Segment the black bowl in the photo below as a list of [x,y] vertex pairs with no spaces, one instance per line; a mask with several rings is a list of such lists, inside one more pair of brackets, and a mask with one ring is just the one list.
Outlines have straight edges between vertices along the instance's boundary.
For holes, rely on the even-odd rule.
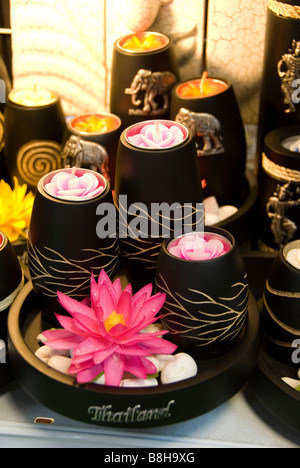
[[73,378],[50,368],[34,355],[38,347],[36,336],[50,326],[43,321],[31,283],[28,283],[18,297],[10,311],[8,322],[9,334],[9,350],[14,375],[19,384],[35,399],[50,409],[70,418],[99,426],[137,428],[168,425],[188,420],[209,412],[233,397],[245,384],[256,363],[258,350],[260,321],[256,302],[251,295],[249,304],[249,320],[245,334],[236,345],[234,349],[223,358],[207,362],[198,363],[198,373],[196,377],[177,383],[142,389],[109,387],[92,384],[79,386]]

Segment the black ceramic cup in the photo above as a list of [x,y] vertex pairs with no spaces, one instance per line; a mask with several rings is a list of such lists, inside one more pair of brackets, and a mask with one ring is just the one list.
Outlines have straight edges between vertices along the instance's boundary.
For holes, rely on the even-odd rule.
[[264,295],[264,317],[263,328],[271,351],[279,360],[291,363],[293,363],[292,359],[293,353],[300,344],[300,321],[299,317],[300,295],[300,240],[296,240],[281,248],[274,261],[267,280]]
[[274,249],[278,250],[283,246],[298,238],[300,234],[300,159],[299,155],[300,147],[300,130],[299,126],[295,125],[290,127],[280,127],[268,133],[265,138],[264,150],[262,154],[262,162],[259,173],[259,235],[261,240],[268,246]]
[[4,233],[0,232],[0,349],[0,387],[12,379],[7,352],[7,321],[9,309],[13,302],[24,286],[24,275],[16,254],[10,242]]
[[[110,111],[120,117],[124,128],[144,120],[156,118],[165,119],[170,118],[170,97],[171,89],[180,78],[178,65],[174,49],[169,38],[162,34],[154,32],[141,32],[141,33],[124,36],[117,40],[114,45],[111,78],[110,105]],[[129,44],[135,37],[137,42],[153,41],[153,46],[146,49],[142,46],[136,48]]]
[[211,82],[214,89],[212,94],[195,96],[187,91],[187,86],[196,84],[200,88],[202,80],[198,78],[178,83],[172,88],[170,118],[189,127],[194,135],[197,147],[198,161],[202,177],[204,181],[204,198],[214,195],[220,205],[228,205],[240,206],[241,193],[245,183],[246,145],[245,132],[236,96],[232,84],[221,78],[209,78],[205,80]]
[[[204,209],[201,179],[194,140],[192,134],[186,127],[171,121],[159,121],[142,122],[130,127],[122,133],[119,144],[115,185],[115,204],[119,213],[119,229],[121,257],[129,279],[136,290],[146,284],[155,282],[155,270],[161,244],[164,238],[168,238],[181,229],[185,232],[195,230],[204,226]],[[175,127],[182,132],[183,140],[171,147],[161,148],[148,148],[138,147],[130,141],[130,137],[141,129],[149,126],[153,127],[158,124],[167,127]]]
[[226,252],[221,256],[205,260],[192,260],[175,256],[170,249],[175,241],[165,240],[162,245],[157,265],[156,282],[156,292],[166,293],[166,301],[161,311],[163,324],[169,331],[170,339],[179,346],[179,349],[189,353],[196,358],[201,360],[212,359],[224,355],[233,348],[240,336],[247,321],[249,290],[245,265],[238,246],[233,236],[225,230],[214,227],[205,227],[205,234],[219,238],[226,246]]
[[46,175],[39,182],[35,198],[29,232],[28,251],[29,267],[33,286],[43,313],[48,320],[53,322],[55,312],[63,313],[57,302],[57,291],[65,294],[80,301],[90,296],[90,281],[92,273],[97,277],[103,268],[110,277],[114,275],[117,265],[119,250],[116,232],[101,233],[98,228],[98,223],[107,216],[114,218],[115,210],[109,183],[102,175],[83,169],[76,169],[76,175],[93,174],[103,189],[100,194],[87,199],[62,199],[50,194],[47,184],[58,174],[70,173],[72,169],[63,169]]
[[8,97],[5,112],[5,158],[8,174],[11,180],[16,176],[20,184],[28,184],[28,190],[35,192],[37,184],[41,177],[48,173],[61,167],[61,144],[66,124],[64,114],[59,96],[55,93],[51,91],[40,91],[12,90]]
[[[120,118],[115,115],[107,113],[96,113],[94,114],[88,114],[77,116],[67,121],[67,125],[62,145],[63,149],[62,155],[63,159],[63,167],[81,167],[93,170],[102,174],[110,183],[112,191],[114,188],[114,184],[117,152],[119,140],[122,130],[121,128],[122,124]],[[84,142],[92,142],[86,145]]]

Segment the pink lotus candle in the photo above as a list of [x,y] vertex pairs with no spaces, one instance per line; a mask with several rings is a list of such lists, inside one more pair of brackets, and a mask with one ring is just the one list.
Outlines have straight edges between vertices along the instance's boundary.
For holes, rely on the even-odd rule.
[[173,255],[184,260],[199,261],[211,260],[219,257],[227,253],[232,247],[231,241],[222,236],[217,234],[205,232],[206,233],[191,233],[176,239],[169,244],[168,251]]
[[106,187],[106,181],[101,175],[89,170],[81,169],[73,167],[75,168],[58,171],[50,176],[48,180],[47,177],[44,182],[44,188],[47,193],[52,196],[67,201],[85,201],[96,197],[104,191]]
[[188,129],[184,126],[178,123],[171,121],[164,121],[154,120],[156,121],[142,122],[137,124],[129,128],[126,134],[127,141],[133,145],[140,148],[159,149],[165,149],[177,146],[184,142],[188,136]]

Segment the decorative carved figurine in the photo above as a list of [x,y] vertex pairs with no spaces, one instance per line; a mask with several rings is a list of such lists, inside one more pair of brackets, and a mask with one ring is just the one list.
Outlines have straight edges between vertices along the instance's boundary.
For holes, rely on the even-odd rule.
[[[273,234],[275,243],[279,246],[283,246],[292,240],[298,228],[295,222],[288,218],[288,212],[291,208],[300,207],[300,187],[293,188],[293,183],[288,183],[282,187],[278,183],[277,190],[267,203],[266,208],[268,216],[271,220],[271,230]],[[299,199],[294,199],[296,195]]]
[[105,178],[109,178],[109,169],[108,167],[109,157],[105,148],[99,144],[81,139],[73,134],[66,143],[62,153],[63,167],[72,167],[74,166],[89,169],[102,174]]
[[225,150],[223,145],[223,141],[221,124],[217,118],[210,114],[204,113],[196,113],[185,108],[181,108],[178,113],[175,120],[180,123],[190,128],[194,135],[196,142],[198,156],[203,156],[223,153]]
[[[150,70],[140,69],[132,81],[131,87],[125,89],[125,94],[132,95],[132,104],[137,107],[143,105],[143,109],[130,109],[128,114],[135,115],[160,115],[165,113],[169,110],[170,93],[171,89],[176,82],[176,77],[170,72],[153,72]],[[160,103],[159,98],[163,101]]]
[[294,84],[295,80],[300,79],[300,41],[294,40],[292,46],[291,53],[283,55],[282,59],[278,62],[278,74],[281,79],[282,83],[282,90],[284,94],[284,103],[288,106],[285,112],[287,113],[291,113],[296,111],[296,103],[293,99],[293,95],[295,92],[295,88]]

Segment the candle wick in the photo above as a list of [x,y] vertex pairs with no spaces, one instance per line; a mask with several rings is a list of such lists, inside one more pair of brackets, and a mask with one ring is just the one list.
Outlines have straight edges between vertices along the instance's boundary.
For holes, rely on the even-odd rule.
[[204,89],[205,81],[207,80],[208,76],[208,72],[206,71],[204,71],[202,75],[202,77],[200,81],[200,92],[202,96],[204,93]]

